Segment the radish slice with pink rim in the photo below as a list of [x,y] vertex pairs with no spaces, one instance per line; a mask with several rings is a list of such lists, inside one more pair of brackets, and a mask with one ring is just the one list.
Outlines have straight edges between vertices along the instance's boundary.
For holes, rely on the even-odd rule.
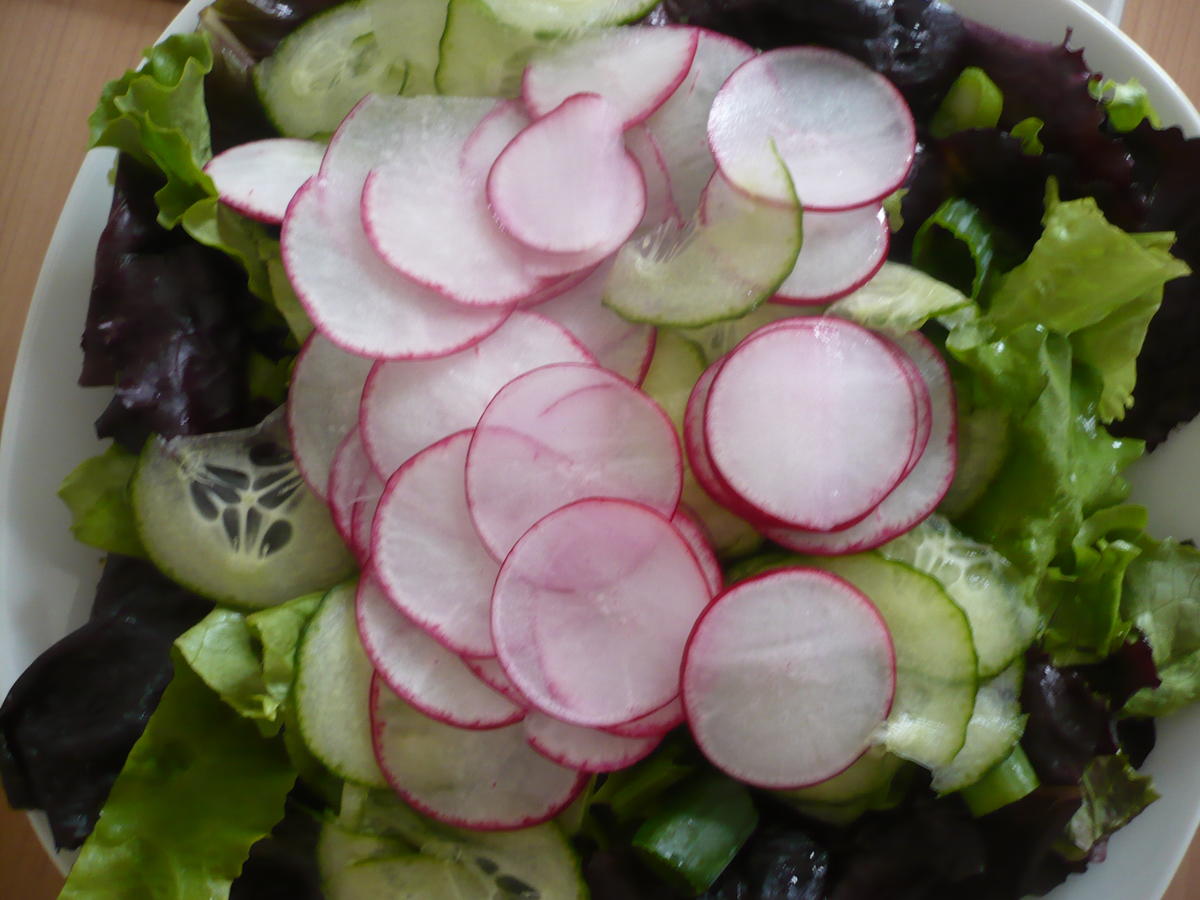
[[421,712],[441,722],[461,728],[485,730],[514,724],[524,718],[525,710],[479,680],[462,660],[431,637],[418,625],[393,606],[373,579],[366,575],[360,582],[356,597],[356,613],[359,633],[364,647],[376,670],[392,690]]
[[606,369],[591,365],[559,364],[538,368],[513,380],[496,394],[478,421],[466,461],[466,491],[471,516],[482,541],[495,558],[502,560],[519,538],[543,516],[575,500],[599,496],[625,499],[642,503],[669,517],[676,510],[682,486],[682,457],[673,424],[659,406],[635,386]]
[[757,53],[747,44],[722,34],[705,29],[698,29],[699,39],[691,68],[679,87],[645,123],[662,154],[669,174],[675,203],[684,219],[690,218],[697,210],[702,192],[715,170],[715,164],[707,144],[707,130],[709,113],[714,97],[732,72]]
[[724,578],[720,563],[705,528],[691,512],[680,506],[675,512],[671,521],[688,544],[701,567],[713,596],[721,592],[724,586]]
[[561,508],[542,519],[521,538],[503,564],[493,593],[492,626],[500,664],[524,696],[538,709],[564,722],[591,727],[617,726],[656,711],[677,696],[683,648],[693,624],[711,599],[706,581],[688,545],[666,518],[643,505],[612,499],[586,499]]
[[625,133],[625,146],[640,166],[646,187],[646,209],[639,228],[651,228],[667,221],[682,226],[683,219],[675,202],[670,174],[666,161],[656,140],[645,126],[636,126]]
[[218,154],[203,168],[216,187],[220,201],[243,215],[268,224],[278,224],[282,222],[292,198],[307,181],[318,172],[325,152],[325,145],[317,142],[290,138],[270,138],[236,146]]
[[438,822],[478,830],[510,830],[532,826],[552,819],[575,799],[587,782],[586,774],[550,762],[528,745],[522,724],[481,731],[456,728],[425,716],[395,694],[377,675],[371,687],[371,715],[375,754],[387,781],[406,802]]
[[804,208],[820,211],[838,211],[878,202],[904,183],[915,156],[916,136],[912,114],[896,87],[862,63],[838,51],[814,47],[789,47],[765,52],[740,66],[717,92],[708,117],[709,146],[723,175],[740,190],[777,204],[791,205],[793,192],[778,164],[782,158]]
[[794,269],[776,292],[772,302],[800,305],[823,305],[850,293],[867,283],[878,271],[886,261],[891,235],[886,215],[880,206],[870,205],[843,212],[825,213],[806,210],[803,218],[804,241]]
[[490,622],[491,592],[499,567],[480,542],[468,513],[464,485],[464,468],[472,431],[463,431],[444,439],[410,458],[389,480],[376,513],[371,545],[371,556],[376,577],[392,603],[448,649],[467,656],[488,657],[495,655]]
[[896,343],[911,356],[921,373],[932,400],[931,431],[925,451],[914,468],[886,498],[860,522],[842,531],[822,533],[765,526],[762,532],[773,541],[798,552],[820,555],[840,555],[865,551],[879,546],[914,527],[932,513],[952,483],[956,469],[957,425],[957,408],[952,380],[947,365],[938,350],[918,332],[895,337]]
[[529,702],[520,692],[508,677],[495,657],[483,659],[471,658],[464,658],[464,662],[479,679],[517,704],[529,708]]
[[561,765],[592,773],[617,771],[632,765],[649,755],[661,742],[662,734],[638,738],[621,736],[596,729],[565,723],[543,713],[530,712],[524,721],[527,738],[533,749],[547,758]]
[[384,487],[366,455],[356,426],[345,438],[335,455],[330,473],[327,499],[335,525],[346,542],[355,553],[361,564],[370,558],[370,525]]
[[581,92],[601,95],[613,108],[623,128],[628,128],[642,121],[657,109],[672,95],[689,72],[696,53],[699,30],[683,26],[664,27],[628,26],[596,31],[579,39],[536,53],[524,71],[521,92],[524,103],[534,117],[546,116],[568,98]]
[[729,354],[712,384],[705,409],[704,433],[710,459],[723,480],[736,495],[765,516],[806,530],[827,531],[847,527],[867,515],[899,483],[912,452],[918,414],[907,371],[880,337],[847,321],[822,318],[775,324],[750,337]]
[[677,697],[659,709],[631,722],[609,726],[602,730],[617,735],[632,738],[662,736],[685,721],[685,717],[682,701]]
[[599,267],[580,284],[537,306],[536,312],[559,323],[574,335],[595,357],[598,364],[639,385],[648,370],[654,352],[656,331],[653,326],[627,321],[602,304],[603,294],[612,265],[611,259]]
[[333,459],[341,443],[356,426],[356,412],[366,379],[374,361],[345,352],[318,332],[314,332],[306,341],[297,357],[288,394],[287,419],[292,449],[298,467],[312,491],[322,498],[326,497]]
[[359,423],[367,453],[380,476],[385,479],[414,454],[452,433],[473,428],[495,394],[513,379],[526,372],[551,363],[566,362],[589,363],[595,360],[579,341],[562,326],[536,313],[517,311],[503,327],[465,352],[438,359],[381,363],[373,368],[363,388]]
[[[486,183],[487,198],[497,222],[510,236],[539,251],[566,254],[593,252],[605,257],[623,244],[643,218],[646,208],[646,185],[639,165],[624,147],[620,120],[614,108],[597,94],[579,94],[569,98],[551,112],[533,122],[510,142],[493,164]],[[460,248],[455,247],[455,258],[461,262]]]
[[739,583],[715,601],[698,621],[687,646],[681,688],[689,725],[698,746],[713,764],[741,782],[768,789],[790,789],[819,783],[843,771],[865,751],[889,713],[896,687],[895,654],[888,627],[869,599],[844,580],[814,569],[784,569]]

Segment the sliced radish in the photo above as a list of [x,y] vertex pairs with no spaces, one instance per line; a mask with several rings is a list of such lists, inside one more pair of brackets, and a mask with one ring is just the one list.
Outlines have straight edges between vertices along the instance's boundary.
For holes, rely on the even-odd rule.
[[688,633],[711,597],[702,572],[683,538],[664,516],[642,505],[619,500],[589,498],[559,509],[542,519],[521,538],[503,564],[493,593],[492,626],[500,663],[522,694],[539,710],[571,724],[601,727],[623,724],[658,710],[678,694],[679,667]]
[[659,709],[631,722],[608,726],[604,730],[612,734],[633,738],[662,736],[684,722],[686,718],[681,700],[677,697]]
[[720,370],[723,359],[708,367],[697,381],[688,400],[684,421],[684,443],[692,473],[705,492],[719,504],[743,517],[754,516],[758,513],[733,493],[713,465],[708,449],[704,429],[705,412],[713,381]]
[[358,627],[364,647],[376,670],[390,688],[422,713],[444,723],[465,729],[492,729],[514,724],[524,718],[525,710],[482,682],[461,659],[427,634],[421,627],[395,608],[373,578],[364,577],[357,588],[356,607]]
[[322,498],[326,496],[333,459],[341,443],[356,426],[356,408],[373,361],[345,352],[318,332],[314,332],[307,340],[297,357],[288,394],[287,415],[290,438],[297,465],[313,492]]
[[306,182],[318,172],[325,152],[325,145],[314,141],[285,138],[270,138],[236,146],[217,155],[203,169],[214,182],[220,201],[246,216],[270,224],[280,224],[293,197]]
[[281,229],[281,253],[289,281],[314,325],[333,343],[353,354],[385,359],[434,358],[467,348],[498,328],[510,314],[508,309],[475,310],[449,303],[437,293],[420,286],[389,268],[371,248],[360,223],[357,198],[340,188],[329,188],[320,176],[310,181],[294,198]]
[[603,98],[595,94],[580,94],[572,97],[519,133],[495,161],[487,180],[487,197],[497,221],[512,237],[537,250],[556,253],[597,252],[603,257],[616,250],[636,228],[646,211],[646,185],[639,165],[625,149],[619,115]]
[[471,516],[482,541],[495,558],[502,560],[519,538],[541,517],[575,500],[597,496],[621,498],[642,503],[669,517],[675,511],[681,490],[682,458],[675,430],[663,410],[638,388],[606,369],[591,365],[559,364],[542,367],[517,378],[500,390],[481,416],[470,445],[466,466],[466,487]]
[[926,450],[932,431],[932,400],[928,386],[921,371],[911,355],[903,350],[893,341],[881,335],[905,371],[916,406],[916,425],[909,457],[903,471],[902,479],[906,477],[915,467]]
[[572,95],[592,93],[602,96],[614,109],[625,129],[642,121],[657,109],[675,92],[690,70],[697,48],[699,30],[682,26],[668,27],[630,26],[596,31],[573,42],[559,44],[535,55],[525,70],[522,82],[522,98],[533,117],[544,117]]
[[335,454],[330,474],[327,498],[335,525],[348,545],[352,548],[362,564],[370,557],[370,525],[384,487],[367,457],[356,426],[350,431]]
[[509,830],[532,826],[551,819],[569,804],[586,784],[586,774],[554,764],[528,746],[522,724],[481,731],[456,728],[423,715],[391,691],[378,675],[372,683],[371,712],[376,758],[389,783],[405,801],[427,815],[446,824],[479,830]]
[[627,321],[602,304],[603,294],[612,266],[611,260],[599,267],[578,285],[537,306],[536,312],[561,324],[569,331],[593,354],[600,365],[635,383],[640,383],[648,368],[654,352],[656,330],[652,326]]
[[646,187],[646,209],[639,227],[650,228],[665,222],[671,222],[681,226],[684,222],[673,196],[671,177],[665,158],[656,140],[645,126],[637,126],[626,132],[625,139],[626,148],[640,166]]
[[712,384],[705,412],[705,437],[710,458],[726,484],[741,498],[764,515],[813,532],[846,527],[868,514],[898,483],[909,460],[917,427],[917,408],[906,372],[883,340],[865,329],[841,320],[809,318],[769,326],[745,341],[727,357]]
[[687,542],[701,567],[713,596],[721,592],[724,586],[723,573],[710,539],[704,527],[691,512],[680,506],[672,517],[672,523]]
[[895,689],[895,655],[889,630],[870,600],[844,580],[818,570],[794,568],[774,572],[737,584],[714,602],[698,622],[687,646],[681,686],[689,725],[699,747],[712,763],[739,780],[763,788],[786,789],[819,783],[843,771],[869,747],[873,734],[888,715]]
[[872,549],[913,528],[931,514],[950,486],[956,470],[957,410],[953,384],[948,367],[936,348],[918,332],[897,337],[895,341],[916,363],[930,394],[932,414],[931,431],[925,451],[913,469],[885,499],[861,521],[842,531],[822,533],[765,526],[762,531],[768,538],[788,548],[809,554],[842,555]]
[[645,737],[625,737],[599,730],[566,723],[540,712],[531,712],[524,721],[527,738],[531,746],[539,753],[558,764],[583,771],[595,773],[616,771],[630,766],[649,755],[661,742],[662,734]]
[[871,205],[843,212],[825,213],[806,210],[803,218],[804,242],[793,271],[777,290],[773,302],[803,305],[819,305],[828,303],[852,292],[868,282],[878,271],[886,260],[891,234],[886,215],[880,206]]
[[525,707],[529,706],[528,702],[505,673],[498,660],[494,657],[485,659],[465,658],[464,662],[479,679],[517,704]]
[[697,210],[701,194],[715,170],[715,164],[707,144],[707,130],[709,113],[714,97],[732,72],[755,55],[754,49],[738,40],[706,29],[699,29],[699,38],[691,69],[677,90],[645,123],[662,152],[670,176],[675,202],[684,218],[688,218]]
[[592,362],[592,356],[563,326],[535,313],[517,311],[506,325],[465,352],[439,359],[377,364],[362,391],[360,425],[366,450],[377,472],[386,479],[412,455],[452,433],[474,427],[492,397],[512,379],[537,367],[556,362]]
[[[903,183],[914,159],[916,139],[913,118],[902,96],[886,78],[849,56],[833,50],[814,47],[787,47],[764,53],[737,68],[714,98],[708,121],[708,142],[720,170],[732,184],[752,195],[783,205],[792,204],[792,186],[806,209],[835,212],[880,201]],[[778,164],[782,158],[794,185],[789,185]]]
[[468,513],[464,487],[464,467],[472,432],[466,430],[446,438],[410,458],[389,480],[377,511],[370,552],[376,576],[392,602],[448,649],[467,656],[484,657],[495,656],[490,624],[491,591],[499,567],[480,542]]

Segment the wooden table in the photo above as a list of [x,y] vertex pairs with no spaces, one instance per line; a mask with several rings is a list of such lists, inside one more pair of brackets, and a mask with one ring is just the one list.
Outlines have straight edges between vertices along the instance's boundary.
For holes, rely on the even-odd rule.
[[[103,83],[135,62],[141,49],[153,41],[182,4],[171,0],[0,0],[0,109],[0,413],[1,417],[18,342],[45,248],[84,151],[86,136],[83,124]],[[1193,0],[1127,0],[1124,29],[1157,58],[1191,97],[1200,101],[1200,58],[1193,49],[1200,40],[1200,4]],[[62,880],[31,833],[24,816],[0,804],[0,898],[7,900],[48,900],[56,895]],[[1164,900],[1183,900],[1200,896],[1200,842],[1198,838]]]

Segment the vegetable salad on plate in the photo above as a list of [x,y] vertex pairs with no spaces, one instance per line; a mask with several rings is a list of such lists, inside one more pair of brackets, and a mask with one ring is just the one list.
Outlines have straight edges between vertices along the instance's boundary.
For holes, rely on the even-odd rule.
[[1141,85],[1100,76],[1070,44],[1038,44],[968,20],[946,2],[723,0],[343,0],[215,0],[193,32],[169,36],[104,91],[90,121],[91,144],[119,150],[82,340],[81,384],[114,389],[95,431],[105,443],[61,483],[76,539],[107,554],[90,619],[33,662],[0,705],[0,774],[12,805],[45,811],[57,847],[79,850],[63,898],[674,898],[1017,898],[1042,894],[1104,860],[1109,839],[1159,797],[1143,765],[1154,749],[1157,720],[1200,700],[1200,555],[1186,535],[1149,534],[1147,509],[1130,502],[1125,470],[1199,412],[1198,143],[1162,122]]

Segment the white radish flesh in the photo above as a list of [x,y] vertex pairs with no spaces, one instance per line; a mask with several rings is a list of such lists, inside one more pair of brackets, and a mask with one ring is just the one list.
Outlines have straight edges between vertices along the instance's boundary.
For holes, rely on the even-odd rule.
[[637,126],[626,132],[625,141],[626,148],[640,166],[646,187],[646,209],[639,228],[652,228],[665,222],[671,222],[681,226],[683,218],[674,199],[671,176],[661,149],[654,137],[645,126]]
[[792,204],[792,190],[778,164],[781,157],[805,209],[834,212],[880,201],[904,182],[915,155],[915,126],[905,100],[888,80],[851,57],[833,50],[814,47],[788,47],[766,52],[740,66],[715,96],[708,120],[709,145],[721,172],[735,186],[752,195],[783,205]]
[[[646,185],[639,165],[625,149],[620,121],[615,110],[597,94],[581,94],[572,97],[519,133],[497,158],[487,179],[487,198],[494,216],[506,232],[526,245],[540,251],[567,254],[594,252],[604,257],[617,249],[630,235],[642,219],[646,209]],[[461,248],[454,247],[454,259],[461,260]]]
[[691,628],[711,598],[704,576],[685,541],[665,517],[641,505],[618,500],[594,499],[577,502],[548,515],[523,536],[503,563],[493,595],[492,623],[499,661],[518,689],[536,708],[563,721],[595,728],[624,724],[658,710],[677,696],[683,648]]
[[913,528],[933,512],[953,481],[957,462],[957,406],[950,372],[937,349],[917,332],[895,338],[897,343],[916,363],[930,394],[932,414],[930,435],[924,452],[913,469],[880,504],[862,520],[846,530],[825,533],[765,526],[762,531],[771,540],[799,552],[823,555],[842,555],[872,549]]
[[677,506],[682,484],[682,458],[675,430],[661,407],[630,383],[601,367],[575,364],[556,364],[537,369],[513,380],[496,394],[477,424],[466,462],[466,487],[471,516],[482,541],[495,558],[501,561],[521,536],[542,517],[571,502],[588,497],[616,497],[645,504],[669,517]]
[[321,498],[326,496],[333,459],[341,443],[356,426],[356,410],[373,361],[346,352],[315,331],[308,339],[297,357],[288,394],[287,417],[292,449],[299,469],[312,490]]
[[722,570],[711,541],[704,527],[691,512],[680,506],[672,518],[672,523],[687,542],[701,567],[713,597],[722,591],[724,585],[724,579]]
[[385,479],[414,454],[452,433],[474,427],[492,397],[513,378],[542,365],[559,362],[592,362],[592,355],[563,327],[535,313],[517,311],[498,331],[464,352],[440,359],[381,363],[373,369],[362,392],[360,423],[366,450],[380,476]]
[[521,706],[528,707],[528,702],[504,672],[503,668],[495,657],[482,659],[474,658],[464,658],[464,662],[479,679],[511,700]]
[[464,467],[472,432],[463,431],[442,440],[409,459],[389,480],[375,516],[371,553],[375,574],[392,602],[448,649],[467,656],[488,657],[494,654],[490,623],[491,590],[499,567],[479,541],[468,512],[464,488]]
[[327,499],[335,525],[346,542],[355,553],[361,564],[370,558],[370,526],[384,486],[376,474],[365,453],[357,426],[345,438],[335,455],[330,473]]
[[699,30],[682,26],[670,27],[632,26],[596,31],[573,42],[560,44],[535,55],[525,70],[522,82],[522,98],[533,117],[545,116],[574,94],[597,93],[612,105],[625,129],[642,121],[657,109],[673,94],[690,70],[696,52]]
[[359,584],[356,602],[358,628],[364,647],[376,670],[390,688],[423,713],[441,722],[466,729],[489,729],[510,725],[524,718],[524,710],[478,679],[460,658],[440,644],[394,606],[373,579],[365,576]]
[[897,485],[909,460],[917,424],[917,409],[906,371],[879,336],[843,320],[809,318],[769,326],[740,344],[726,359],[712,385],[705,411],[705,439],[712,463],[733,492],[765,516],[811,531],[831,530],[849,526],[872,510]]
[[852,292],[868,282],[885,263],[890,243],[890,230],[882,208],[872,205],[849,211],[829,213],[805,211],[803,220],[804,242],[793,271],[777,290],[773,302],[803,305],[823,305]]
[[708,759],[733,777],[758,787],[785,789],[811,785],[833,777],[856,760],[869,746],[873,735],[888,715],[895,689],[895,656],[889,632],[875,606],[849,583],[823,572],[799,568],[776,571],[738,584],[719,598],[699,620],[688,644],[682,678],[683,700],[692,734]]
[[633,738],[662,736],[685,721],[685,717],[682,701],[677,697],[659,709],[631,722],[608,726],[604,730],[612,734]]
[[305,183],[318,172],[326,147],[318,142],[286,138],[272,138],[235,146],[214,157],[203,169],[214,182],[220,201],[246,216],[270,224],[280,224],[293,197]]
[[648,737],[625,737],[603,731],[562,722],[548,715],[536,711],[530,713],[523,722],[530,745],[540,754],[561,765],[592,773],[616,771],[630,766],[649,755],[661,741],[662,734]]
[[587,782],[584,774],[549,761],[528,746],[522,724],[481,731],[456,728],[427,717],[401,699],[378,676],[372,684],[371,711],[375,750],[379,765],[391,786],[409,804],[439,822],[477,830],[512,830],[529,827],[551,819],[571,803]]

